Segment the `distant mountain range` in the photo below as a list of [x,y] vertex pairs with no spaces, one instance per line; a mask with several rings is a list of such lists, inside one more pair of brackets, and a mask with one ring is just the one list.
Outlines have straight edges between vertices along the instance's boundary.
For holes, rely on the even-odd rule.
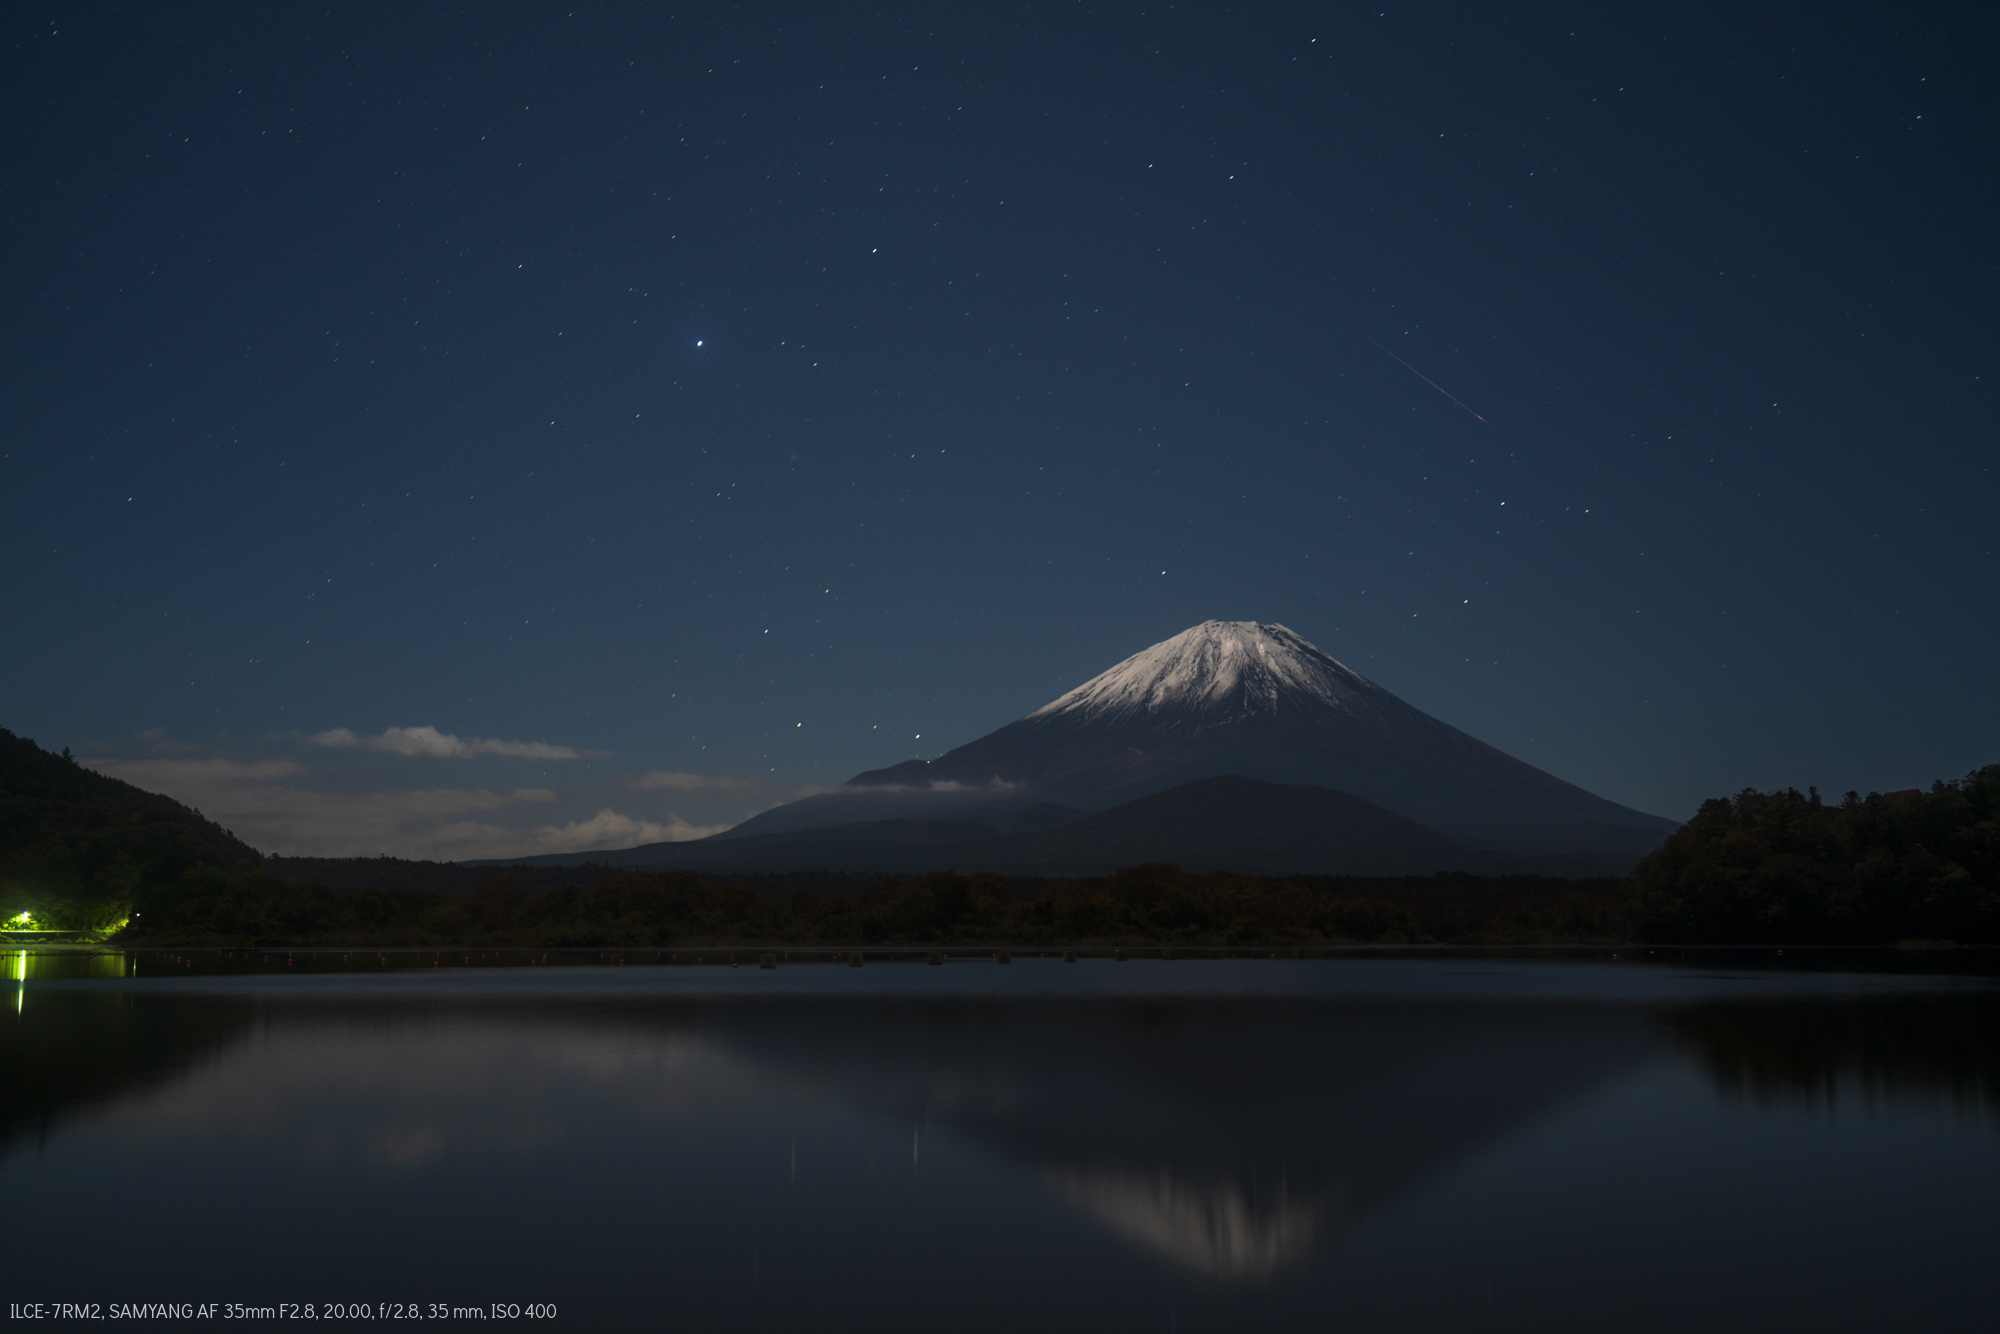
[[915,760],[858,775],[841,790],[782,805],[707,840],[486,864],[625,866],[714,870],[868,869],[888,872],[945,866],[1038,874],[1089,874],[1146,861],[1264,873],[1418,874],[1447,869],[1579,874],[1620,874],[1676,827],[1674,822],[1618,805],[1547,774],[1417,710],[1278,624],[1210,621],[1157,644],[1015,722],[931,761]]

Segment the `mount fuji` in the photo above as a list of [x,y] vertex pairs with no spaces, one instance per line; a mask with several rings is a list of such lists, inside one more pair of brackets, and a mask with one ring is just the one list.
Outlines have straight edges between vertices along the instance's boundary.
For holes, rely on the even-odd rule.
[[1676,823],[1610,802],[1491,747],[1409,705],[1280,624],[1207,621],[1143,651],[1029,714],[934,760],[914,760],[857,775],[842,790],[777,807],[715,837],[721,841],[884,820],[996,817],[1050,805],[1091,813],[1201,780],[1233,774],[1265,783],[1330,788],[1373,804],[1472,848],[1536,855],[1589,853],[1634,856],[1649,852]]

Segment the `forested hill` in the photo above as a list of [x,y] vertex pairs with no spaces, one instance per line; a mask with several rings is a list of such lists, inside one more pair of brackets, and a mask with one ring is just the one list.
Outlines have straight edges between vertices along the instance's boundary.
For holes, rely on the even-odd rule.
[[219,868],[261,864],[260,854],[196,811],[170,799],[85,769],[67,755],[45,752],[31,740],[0,727],[0,917],[30,911],[39,925],[65,930],[94,930],[118,919],[129,904],[170,889],[189,870],[205,865]]
[[1837,806],[1823,803],[1817,792],[1746,790],[1734,798],[1713,799],[1638,866],[1630,882],[1635,919],[1648,939],[1661,941],[1875,943],[1918,940],[2000,942],[2000,765],[1989,765],[1961,779],[1897,793],[1848,794]]

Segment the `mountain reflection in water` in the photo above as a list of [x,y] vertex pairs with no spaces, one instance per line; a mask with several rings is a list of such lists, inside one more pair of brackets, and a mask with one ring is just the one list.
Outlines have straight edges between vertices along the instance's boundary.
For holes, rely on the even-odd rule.
[[1203,1183],[1180,1180],[1165,1168],[1151,1174],[1111,1168],[1084,1172],[1053,1171],[1047,1178],[1061,1193],[1118,1234],[1191,1269],[1224,1278],[1262,1277],[1309,1255],[1315,1241],[1338,1214],[1338,1199],[1292,1201],[1283,1189],[1261,1208],[1235,1182]]
[[[282,1276],[299,1295],[364,1280],[375,1289],[559,1300],[589,1328],[649,1327],[656,1293],[673,1290],[682,1328],[760,1328],[849,1306],[832,1326],[910,1329],[969,1290],[996,1293],[969,1326],[1126,1327],[1130,1302],[1161,1300],[1159,1327],[1319,1326],[1337,1308],[1361,1327],[1452,1329],[1508,1308],[1507,1328],[1600,1327],[1634,1287],[1710,1267],[1630,1328],[1683,1328],[1726,1307],[1739,1328],[1770,1328],[1771,1302],[1860,1320],[1854,1276],[1888,1263],[1954,1293],[1936,1311],[1977,1310],[1995,1285],[1961,1278],[1949,1246],[2000,1239],[1979,1217],[2000,1113],[2000,994],[1974,987],[1871,996],[1864,988],[1722,1000],[1374,995],[758,994],[662,990],[630,989],[474,992],[432,975],[433,992],[247,987],[32,986],[0,1035],[0,1188],[38,1205],[0,1224],[0,1242],[22,1267],[84,1289],[108,1279],[214,1287]],[[1797,1241],[1797,1285],[1774,1288],[1727,1276],[1733,1258]],[[1918,1109],[1920,1118],[1842,1119],[1850,1105]],[[1938,1108],[1963,1111],[1958,1139],[1940,1138]],[[93,1183],[121,1200],[113,1214],[88,1208]],[[1035,1303],[1055,1292],[1064,1314],[1051,1323]],[[1742,995],[1736,977],[1700,994]],[[1835,1204],[1805,1202],[1831,1179]]]
[[887,1120],[944,1126],[1033,1170],[1059,1194],[1128,1239],[1212,1277],[1260,1277],[1292,1262],[1427,1175],[1512,1128],[1660,1054],[1657,1039],[1641,1011],[1624,1008],[1526,1004],[1476,1007],[1399,1003],[1152,1002],[951,1003],[717,1014],[703,1025],[725,1048]]
[[[682,1000],[548,1005],[513,1002],[232,1002],[203,997],[71,993],[43,995],[0,1040],[0,1061],[33,1077],[9,1082],[8,1123],[51,1122],[104,1106],[126,1133],[160,1137],[206,1132],[288,1134],[314,1162],[416,1165],[445,1153],[527,1146],[577,1132],[562,1089],[578,1085],[653,1115],[740,1107],[782,1096],[836,1104],[890,1123],[952,1131],[1026,1169],[1115,1234],[1217,1278],[1259,1277],[1291,1263],[1421,1178],[1540,1113],[1659,1054],[1657,1040],[1641,1012],[1621,1007],[1283,1003],[1226,1001],[719,1003]],[[227,1051],[255,1031],[255,1049]]]

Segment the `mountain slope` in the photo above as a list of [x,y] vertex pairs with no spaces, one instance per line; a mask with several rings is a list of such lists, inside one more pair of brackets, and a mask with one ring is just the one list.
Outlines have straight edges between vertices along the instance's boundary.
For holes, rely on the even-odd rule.
[[81,767],[67,756],[48,753],[29,740],[0,727],[0,896],[7,915],[26,909],[57,927],[83,929],[100,906],[126,901],[172,884],[183,871],[199,865],[225,866],[260,863],[260,854],[190,807]]
[[1155,645],[1015,722],[931,761],[914,761],[857,775],[846,791],[766,812],[729,832],[734,837],[845,823],[847,810],[867,808],[868,818],[941,813],[970,802],[1047,801],[1094,811],[1200,779],[1232,773],[1274,784],[1326,787],[1357,796],[1471,846],[1534,854],[1644,854],[1675,828],[1674,822],[1617,805],[1535,768],[1419,711],[1279,624],[1209,621]]
[[1172,863],[1194,873],[1223,869],[1266,874],[1307,873],[1369,875],[1422,874],[1465,867],[1482,855],[1417,823],[1348,794],[1321,787],[1272,785],[1232,775],[1202,780],[1143,797],[1056,829],[992,843],[965,864],[1024,873],[1067,874],[1106,873],[1138,863]]
[[1015,816],[981,820],[938,818],[870,821],[744,837],[655,844],[617,851],[547,855],[499,864],[549,867],[593,864],[628,869],[755,873],[819,871],[905,873],[945,868],[1043,876],[1096,876],[1144,863],[1172,863],[1197,874],[1221,870],[1268,875],[1428,875],[1447,870],[1492,875],[1600,876],[1625,874],[1635,859],[1625,854],[1585,854],[1536,858],[1476,850],[1351,795],[1319,787],[1275,785],[1224,775],[1149,795],[1078,820],[1059,808],[1032,808]]

